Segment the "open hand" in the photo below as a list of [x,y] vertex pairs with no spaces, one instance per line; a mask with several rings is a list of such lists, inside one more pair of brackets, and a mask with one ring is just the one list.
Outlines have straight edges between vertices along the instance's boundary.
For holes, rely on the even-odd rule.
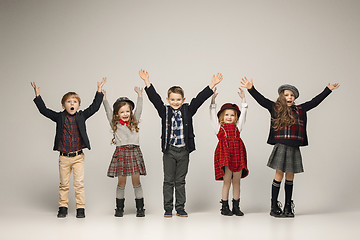
[[248,90],[252,88],[253,86],[253,80],[254,79],[250,78],[250,81],[245,77],[241,79],[241,87],[248,89]]
[[97,86],[98,90],[96,91],[101,92],[102,92],[102,88],[105,83],[107,79],[106,77],[103,77],[101,82],[97,82]]
[[146,86],[149,87],[150,87],[151,83],[150,85],[149,77],[149,73],[146,71],[142,69],[139,71],[139,75],[144,81]]
[[329,82],[327,87],[331,90],[334,90],[338,88],[339,88],[340,84],[339,86],[339,83],[337,83],[331,84]]
[[37,87],[35,82],[30,82],[32,87],[34,88],[35,94],[37,98],[40,94],[40,87]]
[[215,74],[213,75],[211,84],[208,86],[212,89],[219,83],[223,80],[223,75],[221,73],[217,73],[215,76]]
[[137,86],[136,87],[135,85],[134,90],[138,95],[140,98],[142,95],[142,93],[143,89]]

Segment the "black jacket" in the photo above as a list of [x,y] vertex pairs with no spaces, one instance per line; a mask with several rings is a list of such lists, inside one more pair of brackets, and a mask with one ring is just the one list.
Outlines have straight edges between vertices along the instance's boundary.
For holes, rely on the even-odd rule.
[[[180,109],[182,117],[184,129],[184,136],[185,146],[189,153],[195,150],[195,146],[193,125],[192,118],[195,114],[200,106],[213,94],[213,91],[207,86],[194,98],[191,100],[190,105],[186,103],[182,105]],[[147,94],[149,99],[157,110],[160,117],[162,121],[162,133],[161,138],[162,148],[162,152],[165,152],[169,144],[171,129],[171,125],[172,111],[169,111],[168,118],[168,124],[169,122],[168,130],[168,134],[167,138],[169,142],[165,143],[166,127],[166,107],[158,94],[152,84],[150,87],[144,88]]]
[[[40,95],[34,99],[34,101],[38,109],[41,114],[55,122],[56,122],[56,133],[55,137],[53,150],[58,150],[59,142],[62,136],[65,119],[66,114],[67,114],[66,110],[60,112],[56,112],[46,107],[44,102]],[[94,114],[98,111],[101,105],[103,97],[103,93],[97,92],[96,93],[95,97],[92,103],[87,109],[78,111],[75,116],[77,124],[79,129],[80,135],[85,145],[89,149],[91,149],[89,139],[87,134],[86,129],[85,121]]]

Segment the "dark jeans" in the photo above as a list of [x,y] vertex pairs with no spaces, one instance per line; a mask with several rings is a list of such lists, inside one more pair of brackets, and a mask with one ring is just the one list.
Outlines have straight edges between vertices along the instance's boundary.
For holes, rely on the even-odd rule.
[[175,208],[176,210],[180,209],[184,209],[185,204],[186,200],[185,185],[185,179],[188,171],[189,159],[189,153],[184,147],[180,148],[172,147],[170,146],[163,155],[163,163],[164,179],[163,186],[164,208],[166,210],[173,210],[173,193],[175,187],[175,199],[176,197]]

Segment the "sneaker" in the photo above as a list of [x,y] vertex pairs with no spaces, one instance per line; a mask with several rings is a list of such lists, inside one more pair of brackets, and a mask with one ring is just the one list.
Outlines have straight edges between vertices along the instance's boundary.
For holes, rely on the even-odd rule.
[[76,218],[85,218],[85,209],[83,208],[80,208],[76,209]]
[[174,215],[172,215],[172,210],[165,210],[164,217],[169,218],[170,218]]
[[66,217],[68,212],[68,208],[66,207],[59,207],[58,213],[57,216],[59,218],[64,218]]
[[188,217],[188,215],[184,209],[178,209],[176,215],[182,217]]

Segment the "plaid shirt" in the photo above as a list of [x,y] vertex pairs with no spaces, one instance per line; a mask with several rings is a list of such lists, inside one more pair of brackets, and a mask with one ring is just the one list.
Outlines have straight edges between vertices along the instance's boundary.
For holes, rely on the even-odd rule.
[[303,108],[299,105],[300,106],[292,106],[292,115],[293,115],[295,119],[295,123],[290,126],[284,128],[277,131],[275,131],[274,136],[275,139],[290,139],[299,141],[302,143],[304,140],[304,115],[302,109]]
[[170,145],[176,146],[177,147],[181,147],[185,146],[184,137],[183,124],[181,112],[180,110],[173,110],[173,115],[171,119],[171,125],[172,125],[170,137]]
[[78,127],[76,120],[75,115],[66,114],[65,119],[63,131],[62,135],[60,139],[58,150],[61,152],[75,152],[84,148],[85,148],[85,145],[80,135]]

